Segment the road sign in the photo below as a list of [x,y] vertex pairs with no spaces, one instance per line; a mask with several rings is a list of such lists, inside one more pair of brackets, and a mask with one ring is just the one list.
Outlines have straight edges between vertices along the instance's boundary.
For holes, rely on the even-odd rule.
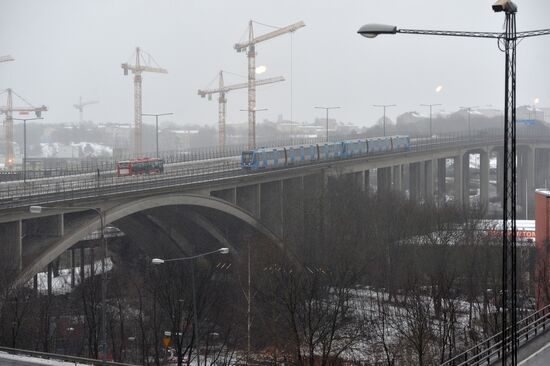
[[171,344],[172,340],[171,339],[171,332],[167,331],[165,331],[164,334],[162,341],[164,348],[168,348]]

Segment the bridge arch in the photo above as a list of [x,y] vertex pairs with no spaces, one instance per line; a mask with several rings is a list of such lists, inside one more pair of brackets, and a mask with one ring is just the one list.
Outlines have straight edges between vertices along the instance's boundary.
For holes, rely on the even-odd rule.
[[[192,194],[173,193],[145,197],[126,203],[108,208],[103,211],[106,225],[138,212],[153,208],[169,206],[186,206],[207,208],[227,214],[249,225],[266,237],[281,250],[286,250],[283,241],[267,227],[249,213],[231,203],[215,197]],[[91,232],[101,227],[99,216],[95,215],[80,223],[74,229],[66,231],[64,236],[54,242],[42,253],[24,268],[16,278],[15,284],[20,285],[29,280],[35,274],[68,249],[83,239]]]

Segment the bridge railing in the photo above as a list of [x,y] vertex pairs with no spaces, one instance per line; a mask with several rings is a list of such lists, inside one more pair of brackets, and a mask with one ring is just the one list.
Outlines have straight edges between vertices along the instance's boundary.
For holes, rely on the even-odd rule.
[[[448,360],[442,363],[441,366],[465,366],[488,365],[500,359],[502,355],[502,332],[500,332],[460,353]],[[548,305],[517,322],[517,332],[518,336],[516,340],[518,348],[524,345],[532,339],[550,329],[550,305]]]
[[104,363],[100,360],[81,357],[57,354],[42,352],[21,349],[9,348],[0,346],[0,351],[5,352],[12,355],[24,356],[28,356],[34,358],[46,360],[51,360],[68,362],[73,363],[76,365],[93,365],[124,366],[135,366],[135,364],[121,363],[122,362],[105,361]]
[[[34,179],[78,175],[97,172],[111,172],[115,170],[116,161],[131,159],[135,158],[134,154],[118,155],[116,158],[91,158],[61,163],[54,168],[34,170],[28,169],[26,173],[27,179]],[[249,148],[243,144],[227,145],[223,148],[216,146],[210,146],[168,151],[162,151],[158,154],[168,164],[232,157],[240,154]],[[477,129],[470,132],[466,131],[460,131],[426,137],[413,137],[413,147],[436,145],[446,140],[459,138],[463,139],[496,136],[503,136],[502,129]],[[262,147],[270,147],[325,143],[327,138],[323,137],[305,138],[281,139],[259,142],[258,145]],[[368,137],[372,137],[365,134],[351,134],[347,135],[331,135],[328,141],[337,141],[358,139]],[[23,171],[10,171],[0,175],[0,181],[22,180]],[[518,137],[530,135],[535,138],[544,135],[538,132],[536,127],[518,129]],[[155,157],[157,152],[148,152],[141,156]]]
[[[240,169],[238,158],[233,159],[207,159],[197,162],[193,161],[173,164],[163,174],[151,175],[142,175],[126,177],[116,177],[113,172],[100,174],[90,173],[68,177],[57,177],[45,179],[32,179],[25,182],[6,182],[0,183],[0,208],[20,207],[26,205],[37,203],[57,202],[79,198],[85,198],[112,195],[118,193],[161,188],[172,186],[210,181],[251,173]],[[493,130],[480,130],[470,134],[466,133],[438,136],[430,138],[416,138],[411,140],[411,152],[435,151],[455,146],[459,148],[467,148],[487,144],[500,143],[502,138],[499,129]],[[526,137],[531,142],[540,140],[548,143],[550,137],[545,134],[536,133],[532,136],[520,135],[518,141]],[[228,154],[233,150],[226,150]]]

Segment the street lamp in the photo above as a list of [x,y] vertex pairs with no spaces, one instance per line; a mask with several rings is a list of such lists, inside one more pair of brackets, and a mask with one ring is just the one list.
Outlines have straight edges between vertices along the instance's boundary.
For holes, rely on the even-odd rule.
[[470,136],[471,132],[471,113],[472,109],[479,108],[479,106],[461,106],[460,109],[465,110],[467,111],[468,119],[468,133]]
[[[76,206],[72,207],[50,206],[37,206],[30,206],[28,211],[32,214],[39,214],[45,211],[52,211],[85,210],[90,210],[95,212],[98,216],[100,220],[100,229],[101,233],[100,236],[103,248],[102,269],[101,295],[102,313],[102,321],[101,321],[103,349],[102,358],[102,365],[106,364],[107,347],[106,334],[106,268],[107,242],[104,234],[105,224],[105,215],[101,208],[89,207],[80,207]],[[84,276],[83,272],[80,276]]]
[[[195,348],[196,346],[197,361],[197,365],[201,366],[199,360],[200,355],[199,344],[199,335],[198,331],[199,325],[197,313],[196,300],[195,278],[195,274],[194,261],[193,262],[191,274],[192,284],[192,298],[193,302],[194,324],[194,334],[196,341]],[[218,253],[223,254],[229,254],[229,248],[223,247],[212,251],[192,256],[169,259],[153,258],[151,262],[152,264],[159,265],[169,262],[192,260],[212,254]]]
[[27,159],[26,138],[26,121],[35,120],[41,120],[44,118],[38,117],[34,118],[26,118],[22,119],[16,118],[12,118],[12,120],[23,121],[23,143],[24,147],[23,164],[23,179],[25,183],[26,181],[26,168],[27,164],[26,163]]
[[326,140],[328,143],[329,139],[329,132],[328,134],[329,128],[329,120],[328,115],[329,117],[329,113],[328,111],[332,109],[338,109],[342,108],[340,106],[328,107],[319,106],[315,106],[314,108],[319,109],[325,109],[326,111]]
[[429,124],[429,135],[430,139],[433,135],[432,132],[432,108],[435,106],[440,106],[443,104],[420,104],[420,106],[424,106],[429,107],[430,111]]
[[144,113],[140,114],[143,116],[154,116],[156,121],[156,158],[159,158],[158,139],[158,117],[160,116],[173,115],[173,113],[169,112],[171,113],[152,114],[148,114]]
[[386,136],[386,108],[394,107],[397,105],[393,104],[391,105],[373,105],[373,107],[382,107],[383,109],[383,136]]
[[[503,224],[502,239],[503,243],[502,298],[502,340],[501,344],[502,364],[506,366],[508,356],[510,356],[512,364],[517,364],[517,340],[516,307],[517,296],[516,283],[516,127],[516,47],[519,40],[526,38],[550,34],[550,29],[516,32],[516,20],[517,6],[510,0],[498,0],[491,8],[496,12],[505,12],[505,32],[478,32],[400,29],[394,26],[375,24],[368,24],[361,27],[357,33],[368,38],[373,38],[381,34],[394,34],[399,33],[425,35],[483,38],[497,39],[500,50],[505,52],[505,58],[504,151],[503,214]],[[508,286],[510,286],[510,303],[508,303]],[[509,355],[507,350],[509,345],[511,350]]]

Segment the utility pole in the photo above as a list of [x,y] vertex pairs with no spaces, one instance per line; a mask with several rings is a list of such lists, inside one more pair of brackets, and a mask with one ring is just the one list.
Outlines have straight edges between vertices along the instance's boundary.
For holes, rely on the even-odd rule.
[[389,108],[397,106],[394,104],[390,104],[392,105],[373,105],[373,107],[379,107],[383,108],[383,136],[386,136],[386,108]]
[[142,116],[154,116],[155,118],[155,124],[156,128],[155,132],[156,138],[156,158],[159,158],[159,154],[158,133],[158,117],[160,116],[173,115],[173,113],[169,112],[171,113],[152,114],[150,114],[142,113]]
[[319,109],[325,109],[326,113],[326,142],[330,141],[329,140],[329,110],[334,109],[338,109],[342,108],[340,106],[328,107],[319,106],[315,106],[314,108]]
[[432,132],[432,108],[435,106],[440,106],[443,104],[420,104],[420,106],[425,106],[429,107],[430,111],[429,124],[429,135],[430,139],[433,135]]
[[477,108],[479,108],[479,106],[463,106],[465,107],[460,107],[460,109],[465,110],[467,111],[468,115],[468,134],[471,135],[471,110]]

